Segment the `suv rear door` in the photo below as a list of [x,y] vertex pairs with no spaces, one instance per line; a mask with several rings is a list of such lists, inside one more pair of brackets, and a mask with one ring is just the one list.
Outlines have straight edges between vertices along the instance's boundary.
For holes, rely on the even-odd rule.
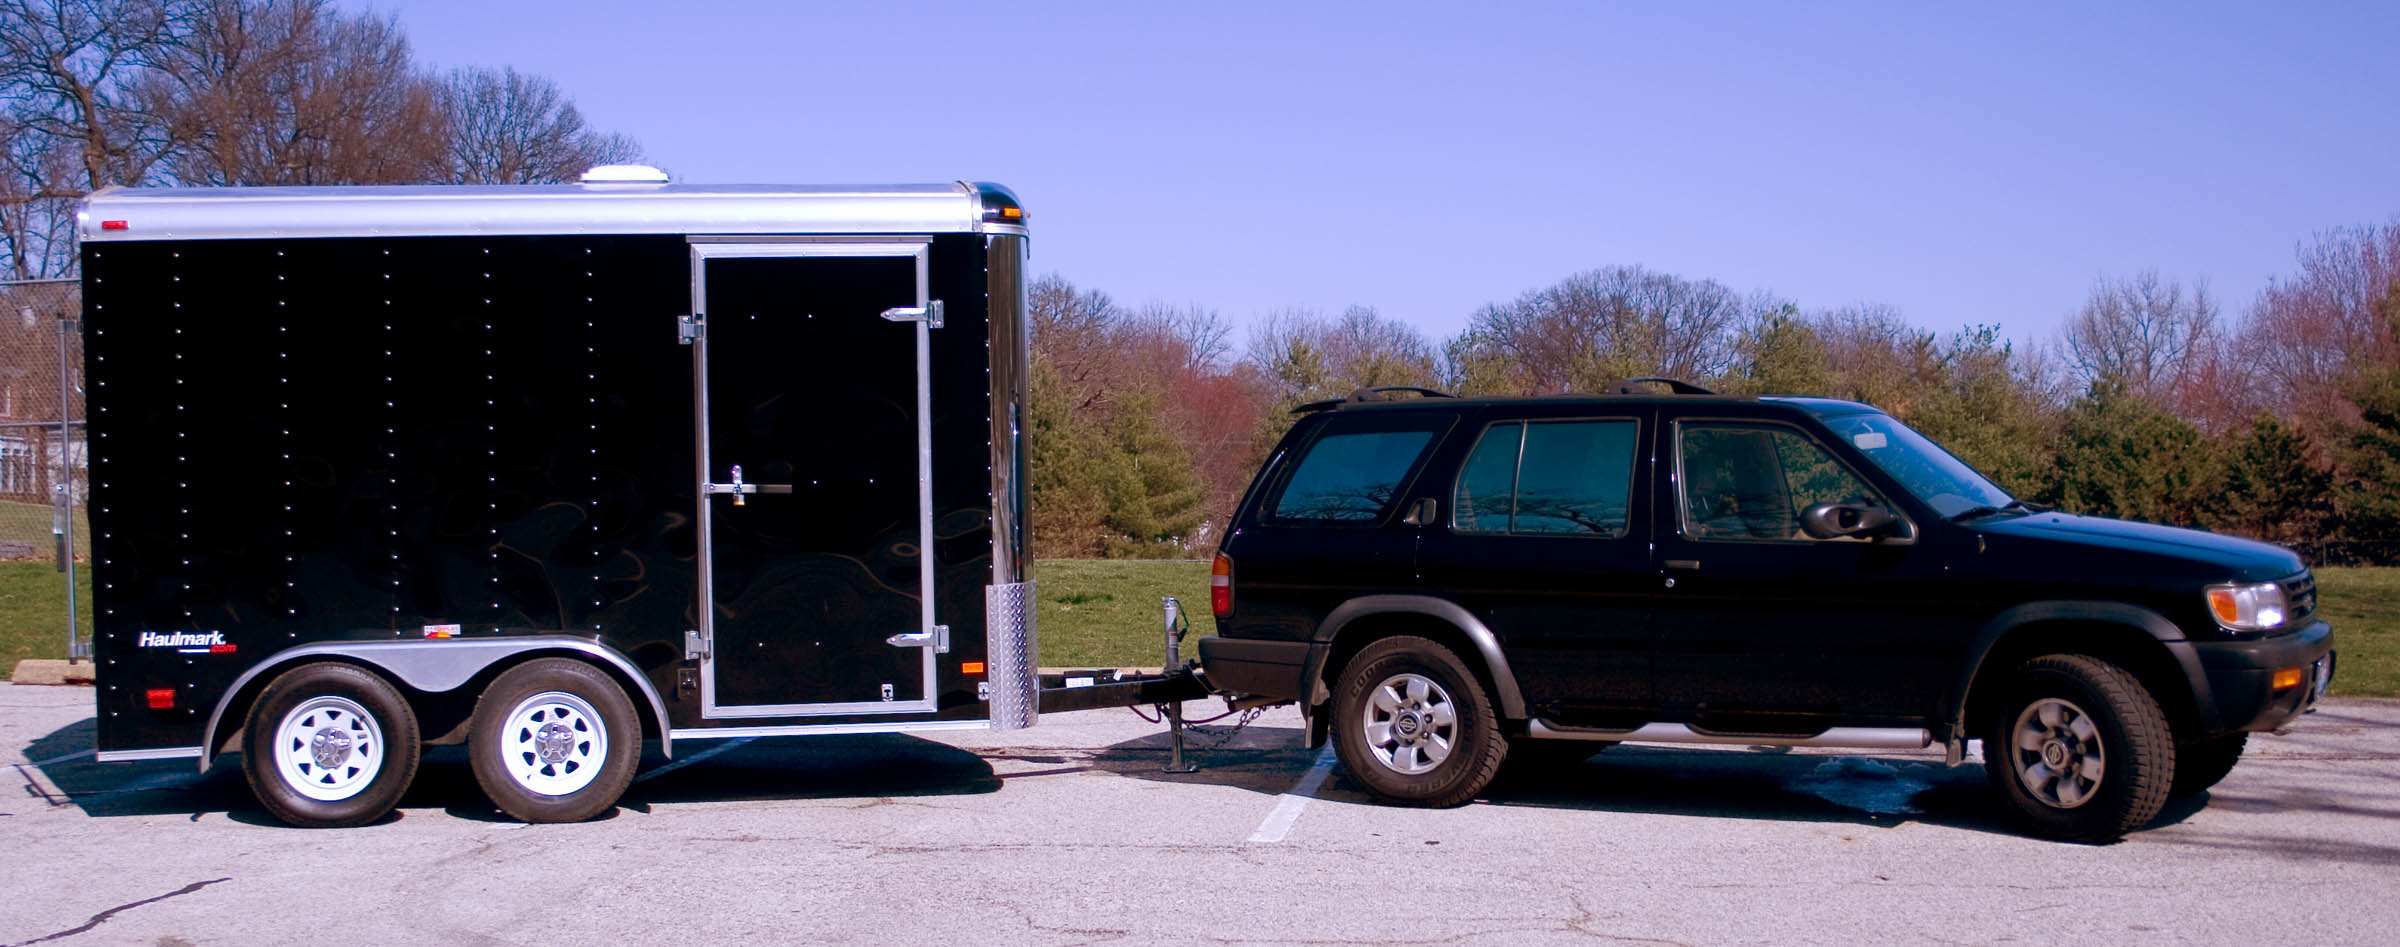
[[1483,620],[1499,639],[1533,715],[1575,726],[1636,726],[1648,720],[1651,703],[1650,609],[1655,577],[1649,559],[1652,408],[1583,405],[1497,407],[1458,437],[1466,446],[1444,456],[1445,478],[1426,478],[1417,495],[1436,499],[1441,512],[1423,533],[1419,556],[1420,584],[1458,603]]

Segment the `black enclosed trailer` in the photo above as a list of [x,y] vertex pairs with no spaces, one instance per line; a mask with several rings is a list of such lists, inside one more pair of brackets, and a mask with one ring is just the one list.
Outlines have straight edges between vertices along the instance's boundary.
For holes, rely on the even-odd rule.
[[380,817],[401,796],[424,744],[467,741],[478,779],[504,811],[532,820],[581,819],[609,807],[631,779],[645,737],[670,755],[691,740],[744,736],[1028,727],[1038,712],[1025,530],[1020,406],[1027,382],[1024,214],[1010,191],[992,184],[855,187],[682,187],[636,172],[562,186],[105,190],[91,198],[83,219],[100,758],[198,758],[240,748],[251,783],[274,814],[300,825],[348,825]]

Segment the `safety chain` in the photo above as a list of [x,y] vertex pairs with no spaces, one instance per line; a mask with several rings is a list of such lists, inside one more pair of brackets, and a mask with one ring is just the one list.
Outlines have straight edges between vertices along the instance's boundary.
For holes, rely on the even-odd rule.
[[[1267,708],[1263,705],[1243,710],[1234,725],[1219,728],[1186,724],[1186,729],[1196,739],[1191,749],[1210,750],[1221,748],[1231,741],[1234,736],[1257,720]],[[1201,738],[1214,737],[1202,743]]]

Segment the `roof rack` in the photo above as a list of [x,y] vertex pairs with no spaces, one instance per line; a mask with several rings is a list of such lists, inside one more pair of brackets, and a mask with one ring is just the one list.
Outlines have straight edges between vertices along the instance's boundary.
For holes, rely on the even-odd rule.
[[1453,398],[1457,396],[1446,392],[1415,386],[1376,386],[1355,389],[1345,397],[1305,403],[1292,409],[1290,414],[1297,415],[1306,414],[1329,409],[1346,404],[1390,401],[1395,399],[1384,397],[1389,392],[1410,392],[1429,398]]
[[1636,386],[1647,384],[1662,384],[1668,387],[1671,393],[1681,395],[1715,395],[1714,391],[1679,380],[1661,377],[1637,377],[1618,380],[1611,385],[1612,393],[1629,395],[1650,394],[1654,393]]

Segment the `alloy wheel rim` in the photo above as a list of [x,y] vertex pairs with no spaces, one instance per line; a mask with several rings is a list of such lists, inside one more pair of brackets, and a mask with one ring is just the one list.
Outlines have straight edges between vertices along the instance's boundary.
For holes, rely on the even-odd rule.
[[1420,674],[1405,673],[1389,676],[1371,691],[1359,721],[1364,743],[1380,764],[1395,772],[1408,775],[1424,774],[1440,766],[1454,749],[1459,733],[1456,703],[1440,684]]
[[2098,791],[2106,775],[2106,756],[2097,727],[2087,712],[2071,701],[2053,697],[2036,701],[2021,710],[2011,731],[2008,759],[2019,785],[2043,804],[2060,809],[2073,809],[2087,803]]

